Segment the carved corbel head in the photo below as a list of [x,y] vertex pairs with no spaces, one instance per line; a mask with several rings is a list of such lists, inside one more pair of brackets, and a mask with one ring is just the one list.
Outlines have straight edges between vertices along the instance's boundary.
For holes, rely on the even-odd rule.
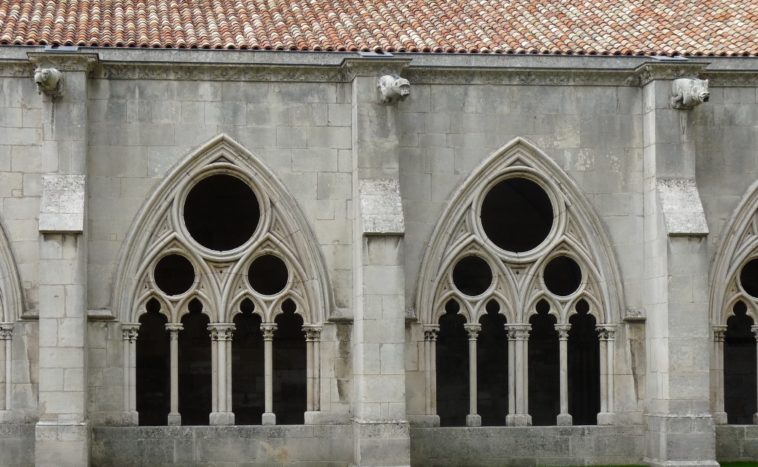
[[708,80],[703,80],[691,78],[681,78],[673,80],[672,87],[672,91],[671,104],[672,108],[682,110],[689,110],[709,100]]
[[379,78],[378,87],[381,97],[381,103],[389,104],[406,99],[410,93],[410,84],[408,80],[397,75],[384,75]]
[[35,83],[40,94],[44,93],[46,95],[52,98],[58,97],[62,95],[63,79],[63,74],[58,69],[50,67],[45,68],[42,67],[35,69],[34,78]]

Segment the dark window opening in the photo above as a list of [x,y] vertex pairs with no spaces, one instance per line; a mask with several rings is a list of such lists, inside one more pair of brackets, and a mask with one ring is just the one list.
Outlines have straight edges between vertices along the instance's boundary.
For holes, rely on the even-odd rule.
[[753,259],[743,266],[740,276],[740,282],[745,291],[752,296],[758,298],[758,259]]
[[195,274],[194,269],[190,261],[183,256],[176,254],[169,254],[160,259],[156,265],[154,272],[155,283],[159,289],[168,295],[179,295],[189,290],[195,279]]
[[465,426],[466,416],[469,411],[469,379],[468,356],[468,334],[464,328],[465,318],[458,314],[459,306],[453,299],[446,303],[446,313],[439,318],[440,329],[436,346],[437,390],[437,409],[440,420],[441,426]]
[[289,276],[288,269],[283,260],[276,256],[270,254],[266,254],[255,259],[250,266],[248,273],[248,279],[252,288],[256,291],[264,295],[274,295],[282,290],[286,287]]
[[264,410],[264,363],[263,336],[260,328],[261,318],[253,313],[254,306],[250,299],[245,299],[240,306],[240,313],[234,318],[235,328],[232,343],[232,403],[235,416],[235,423],[239,425],[249,425],[260,424]]
[[554,215],[552,204],[546,192],[536,183],[530,180],[522,178],[509,178],[498,183],[487,193],[482,204],[481,215],[482,226],[488,238],[501,249],[513,252],[525,252],[533,249],[542,243],[549,234],[552,228]]
[[745,304],[740,301],[733,307],[734,315],[727,320],[727,330],[725,335],[724,350],[724,400],[728,423],[733,424],[753,424],[753,414],[757,412],[756,395],[756,341],[751,329],[754,320],[746,313],[747,309]]
[[208,177],[198,182],[190,191],[185,201],[183,215],[188,232],[198,243],[209,249],[219,251],[231,250],[244,244],[254,233],[259,222],[260,210],[257,198],[251,188],[239,178],[229,175],[222,174]]
[[304,333],[302,329],[303,319],[295,313],[296,305],[292,300],[286,300],[282,305],[283,314],[276,317],[277,328],[274,335],[273,346],[273,407],[277,424],[303,424],[306,407],[306,345]]
[[568,335],[567,351],[568,363],[568,384],[569,412],[572,416],[574,425],[595,425],[597,421],[597,415],[600,410],[600,392],[599,339],[596,329],[596,319],[588,313],[589,307],[586,301],[580,300],[576,306],[577,314],[568,319],[571,325]]
[[467,256],[458,261],[453,270],[452,278],[455,285],[463,294],[470,296],[476,296],[482,294],[489,288],[492,283],[493,277],[492,271],[488,263],[483,259],[477,256]]
[[136,396],[137,410],[139,414],[139,424],[143,426],[158,426],[167,424],[167,417],[170,410],[170,365],[169,334],[165,327],[168,319],[159,312],[161,306],[157,300],[151,299],[147,304],[145,313],[139,318],[140,325],[136,343]]
[[181,415],[182,425],[208,425],[211,408],[212,383],[211,378],[211,343],[210,334],[208,330],[209,318],[202,312],[203,306],[197,299],[193,299],[188,305],[189,313],[183,316],[182,320],[183,328],[179,333],[178,341],[179,353],[179,411]]
[[558,334],[554,327],[556,320],[553,315],[548,314],[549,306],[543,299],[537,306],[538,313],[530,317],[531,329],[528,346],[528,383],[529,412],[532,417],[532,424],[536,426],[555,425],[560,406],[559,381],[559,347]]
[[555,295],[566,296],[570,295],[578,289],[581,283],[582,277],[581,267],[572,258],[565,256],[558,256],[549,261],[544,270],[543,278],[547,289]]
[[506,321],[504,316],[499,313],[500,307],[496,301],[491,300],[486,304],[487,313],[480,318],[481,330],[477,342],[478,409],[483,426],[504,426],[506,415],[508,411],[508,363],[507,334],[505,328]]

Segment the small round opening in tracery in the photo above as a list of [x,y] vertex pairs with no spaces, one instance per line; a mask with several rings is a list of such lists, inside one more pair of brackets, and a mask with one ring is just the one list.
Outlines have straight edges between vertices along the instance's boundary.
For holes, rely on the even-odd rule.
[[575,292],[580,286],[582,279],[582,272],[580,267],[575,260],[567,256],[558,256],[549,261],[544,270],[543,277],[547,289],[554,294],[560,296],[568,296]]
[[453,282],[457,289],[462,293],[469,296],[478,296],[485,292],[490,286],[493,280],[492,271],[488,263],[483,259],[477,256],[468,256],[459,260],[455,266],[452,273]]
[[156,286],[167,295],[173,296],[182,294],[191,288],[195,280],[195,274],[194,269],[190,261],[182,255],[176,254],[169,254],[160,259],[156,265],[154,271],[154,278]]
[[282,291],[287,285],[289,278],[289,273],[286,263],[280,258],[271,254],[265,254],[257,258],[252,262],[248,271],[248,279],[251,287],[257,292],[264,295],[274,295]]

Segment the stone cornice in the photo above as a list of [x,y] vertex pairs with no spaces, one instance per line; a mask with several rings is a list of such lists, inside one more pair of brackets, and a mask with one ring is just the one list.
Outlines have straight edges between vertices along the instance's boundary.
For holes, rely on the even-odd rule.
[[639,66],[635,72],[639,79],[639,85],[644,86],[654,80],[671,80],[686,77],[693,78],[701,76],[703,74],[709,63],[704,61],[675,61],[667,61],[649,62]]
[[375,78],[384,75],[400,74],[412,61],[407,58],[347,58],[342,61],[341,67],[345,81],[351,81],[357,77],[371,77]]
[[631,70],[560,69],[538,68],[464,68],[410,67],[404,75],[414,84],[473,84],[506,85],[548,85],[552,86],[587,85],[587,84],[613,86],[639,86],[639,77]]
[[98,54],[94,53],[64,52],[28,52],[29,61],[34,65],[52,67],[64,72],[90,72],[99,61]]

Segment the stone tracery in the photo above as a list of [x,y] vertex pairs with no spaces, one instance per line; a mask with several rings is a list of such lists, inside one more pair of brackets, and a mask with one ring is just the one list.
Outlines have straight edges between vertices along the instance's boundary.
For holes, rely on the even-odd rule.
[[[307,392],[307,412],[319,411],[319,332],[329,300],[323,263],[315,248],[305,239],[309,231],[286,191],[251,155],[225,136],[220,136],[207,144],[175,169],[143,210],[142,218],[133,229],[132,244],[123,258],[117,288],[124,339],[125,410],[137,423],[136,368],[136,351],[140,316],[147,312],[147,304],[152,301],[159,303],[159,312],[168,319],[165,326],[170,336],[170,408],[168,424],[180,424],[179,401],[182,391],[179,381],[178,337],[186,327],[183,323],[193,303],[197,303],[209,321],[208,328],[211,337],[212,387],[210,424],[233,424],[232,395],[232,340],[235,317],[240,314],[243,301],[252,304],[252,312],[260,317],[264,340],[265,406],[262,423],[274,424],[272,381],[273,346],[277,317],[283,313],[283,303],[294,303],[294,312],[302,317],[302,331],[308,365]],[[198,240],[197,221],[190,230],[185,221],[187,197],[192,195],[197,205],[194,188],[215,177],[233,178],[249,187],[259,207],[247,212],[259,217],[249,238],[236,240],[222,251],[209,248],[217,244]],[[280,269],[278,283],[271,289],[271,270]]]
[[[715,424],[745,423],[737,413],[729,413],[727,399],[746,399],[752,397],[752,407],[758,406],[755,387],[758,376],[754,364],[745,369],[752,380],[749,384],[726,384],[735,365],[739,365],[734,353],[739,345],[737,341],[751,342],[754,338],[758,340],[758,318],[758,300],[752,288],[752,281],[758,281],[758,275],[752,268],[758,258],[758,182],[752,185],[724,228],[724,235],[711,272],[711,311],[712,343],[711,360],[712,376],[711,380],[712,410]],[[758,423],[758,413],[752,413],[752,423]],[[751,361],[755,362],[758,357],[748,350]],[[743,393],[752,391],[752,395]]]
[[[425,330],[427,415],[436,417],[436,335],[438,323],[450,301],[457,303],[469,336],[469,412],[465,424],[472,426],[481,423],[477,413],[476,342],[479,321],[486,313],[487,303],[493,300],[498,303],[508,334],[508,395],[508,412],[505,422],[509,425],[531,425],[528,394],[530,317],[536,315],[538,302],[547,303],[560,335],[560,411],[557,424],[571,424],[568,390],[567,353],[571,317],[577,314],[577,303],[583,302],[594,319],[599,336],[600,408],[597,418],[599,424],[613,423],[614,324],[618,319],[620,292],[617,270],[602,229],[591,214],[592,210],[571,181],[549,158],[523,139],[516,139],[480,166],[458,192],[438,223],[423,262],[417,300],[419,319]],[[526,246],[509,251],[502,239],[492,240],[493,229],[515,221],[490,221],[482,217],[492,210],[491,190],[502,187],[512,181],[511,186],[536,186],[551,206],[549,223],[537,221],[539,238],[515,242]],[[472,257],[489,265],[493,280],[469,291],[461,289],[454,276],[456,269]],[[546,280],[545,269],[557,259],[569,265],[568,270],[562,266]],[[559,291],[549,283],[555,280],[564,285]]]

